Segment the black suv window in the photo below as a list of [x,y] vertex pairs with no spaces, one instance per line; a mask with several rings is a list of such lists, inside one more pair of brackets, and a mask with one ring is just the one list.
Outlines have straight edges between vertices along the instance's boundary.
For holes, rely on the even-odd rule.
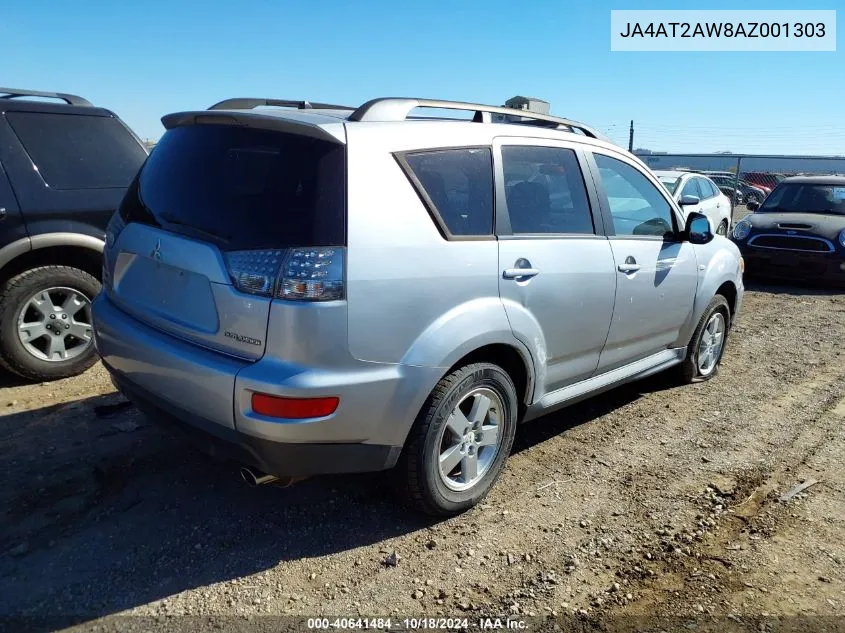
[[104,116],[26,112],[7,112],[6,118],[47,185],[58,190],[121,188],[128,186],[145,159],[147,154],[129,131],[115,118]]
[[507,206],[513,234],[594,234],[594,228],[583,177],[574,151],[570,149],[532,146],[502,146],[502,154]]
[[121,214],[125,220],[160,225],[170,230],[213,242],[227,250],[282,248],[301,246],[339,246],[345,244],[345,150],[342,145],[299,135],[236,126],[207,124],[178,127],[167,131],[156,146],[121,205]]
[[493,234],[493,190],[492,155],[489,148],[461,148],[418,152],[404,155],[404,159],[427,197],[433,209],[452,236],[487,236]]

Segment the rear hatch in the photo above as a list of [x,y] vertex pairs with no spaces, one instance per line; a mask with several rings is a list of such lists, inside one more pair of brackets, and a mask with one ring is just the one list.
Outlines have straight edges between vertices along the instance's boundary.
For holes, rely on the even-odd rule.
[[[153,327],[205,347],[245,359],[259,359],[264,352],[271,300],[281,295],[286,278],[280,273],[292,257],[308,257],[301,247],[343,247],[345,240],[345,147],[340,141],[289,132],[258,128],[241,125],[233,115],[229,124],[181,124],[165,133],[129,190],[107,233],[104,280],[110,298],[123,310]],[[289,265],[302,266],[298,259]]]

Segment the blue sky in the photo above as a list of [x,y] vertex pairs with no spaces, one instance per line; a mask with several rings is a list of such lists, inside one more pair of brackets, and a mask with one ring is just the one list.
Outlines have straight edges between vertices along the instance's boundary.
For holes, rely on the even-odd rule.
[[[303,98],[356,105],[376,96],[418,96],[499,104],[516,93],[550,100],[553,113],[597,126],[626,146],[629,120],[635,120],[635,146],[667,151],[720,151],[805,154],[845,154],[845,48],[839,35],[836,53],[640,53],[610,51],[610,9],[702,9],[706,5],[678,0],[666,2],[574,1],[430,0],[424,3],[324,0],[318,3],[263,0],[185,2],[154,0],[124,2],[92,0],[72,3],[8,2],[0,16],[0,39],[4,44],[2,82],[6,86],[74,92],[115,111],[143,138],[157,138],[161,133],[160,116],[171,111],[204,108],[226,96]],[[802,9],[803,0],[744,0],[743,9]],[[841,0],[814,2],[813,9],[842,9]],[[705,8],[738,8],[735,3],[715,2]]]

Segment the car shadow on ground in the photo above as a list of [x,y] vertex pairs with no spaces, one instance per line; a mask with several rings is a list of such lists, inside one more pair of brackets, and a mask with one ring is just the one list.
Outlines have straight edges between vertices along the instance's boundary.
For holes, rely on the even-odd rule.
[[35,383],[32,380],[25,379],[10,372],[3,368],[0,368],[0,389],[5,388],[9,388],[22,386]]
[[812,280],[802,281],[797,281],[778,279],[770,279],[755,276],[744,279],[745,291],[753,291],[774,294],[782,294],[798,296],[839,296],[845,294],[845,282],[838,288],[825,283]]
[[[28,621],[27,629],[50,630],[79,623],[141,605],[187,590],[263,572],[285,562],[347,552],[434,525],[438,521],[399,506],[388,487],[389,473],[314,478],[285,489],[268,486],[249,488],[239,478],[237,465],[214,462],[147,421],[132,407],[123,406],[120,395],[111,394],[0,417],[0,474],[6,484],[0,493],[4,516],[0,536],[0,595],[4,595],[0,618],[35,616],[48,619]],[[517,453],[632,401],[643,393],[675,385],[667,376],[656,376],[609,392],[521,426],[513,449]],[[388,544],[379,551],[365,550],[361,564],[377,567],[391,551]]]

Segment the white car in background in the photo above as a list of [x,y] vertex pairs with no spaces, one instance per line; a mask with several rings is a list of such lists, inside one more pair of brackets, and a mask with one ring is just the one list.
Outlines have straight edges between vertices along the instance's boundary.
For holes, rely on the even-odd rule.
[[732,206],[729,197],[724,194],[712,180],[700,173],[681,171],[654,170],[654,174],[672,195],[681,207],[685,216],[694,211],[705,215],[710,219],[715,232],[720,235],[726,236],[731,226],[732,216]]

